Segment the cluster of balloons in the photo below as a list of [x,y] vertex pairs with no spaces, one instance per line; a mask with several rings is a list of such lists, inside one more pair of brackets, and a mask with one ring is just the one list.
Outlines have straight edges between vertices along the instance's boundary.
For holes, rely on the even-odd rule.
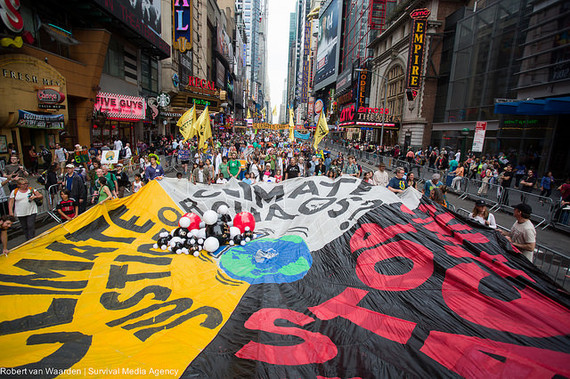
[[257,237],[254,233],[255,227],[255,218],[250,212],[243,212],[237,213],[233,220],[229,214],[228,206],[222,205],[215,211],[210,209],[204,213],[201,220],[200,216],[194,213],[187,213],[180,217],[177,228],[173,229],[170,233],[166,232],[160,233],[157,241],[154,247],[165,251],[170,251],[177,254],[191,254],[197,257],[202,250],[212,253],[218,250],[220,246],[227,245],[244,245],[248,242]]

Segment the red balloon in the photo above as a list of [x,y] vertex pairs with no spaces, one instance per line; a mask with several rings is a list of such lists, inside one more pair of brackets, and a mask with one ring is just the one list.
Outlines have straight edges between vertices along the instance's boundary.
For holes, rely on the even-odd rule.
[[251,231],[254,231],[255,227],[255,219],[253,215],[249,212],[241,212],[237,214],[236,215],[233,220],[233,226],[239,228],[241,233],[244,233],[246,227],[249,227]]
[[201,217],[194,213],[186,213],[180,218],[185,217],[186,217],[190,219],[190,226],[186,229],[191,230],[196,229],[200,229]]

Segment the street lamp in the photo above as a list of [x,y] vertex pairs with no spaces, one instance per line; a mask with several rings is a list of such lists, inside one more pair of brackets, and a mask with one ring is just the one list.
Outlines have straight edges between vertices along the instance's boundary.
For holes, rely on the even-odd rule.
[[383,146],[384,124],[385,126],[385,110],[387,99],[387,88],[388,80],[386,77],[376,73],[367,69],[362,69],[358,68],[354,70],[357,72],[367,72],[373,75],[375,75],[379,77],[384,80],[385,86],[384,91],[384,95],[382,107],[382,116],[381,133],[380,146]]

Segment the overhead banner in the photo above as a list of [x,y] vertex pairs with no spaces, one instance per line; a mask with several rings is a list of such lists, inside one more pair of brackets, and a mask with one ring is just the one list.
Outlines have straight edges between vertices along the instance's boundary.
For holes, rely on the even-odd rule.
[[18,120],[16,126],[21,127],[39,129],[64,129],[64,115],[60,114],[42,114],[36,113],[20,110],[18,110]]
[[[171,178],[153,181],[131,196],[99,204],[77,218],[57,226],[9,253],[0,266],[0,340],[4,353],[0,357],[2,376],[85,377],[308,378],[439,377],[570,377],[570,311],[567,293],[543,274],[497,232],[465,220],[408,189],[401,197],[352,177],[343,176],[334,181],[325,177],[299,178],[276,183],[247,185],[234,179],[224,185],[197,185]],[[216,252],[215,257],[203,251],[198,256],[173,254],[152,247],[161,232],[174,229],[180,216],[188,211],[204,216],[205,212],[225,204],[233,217],[239,210],[253,213],[256,223],[253,241]]]
[[483,148],[486,131],[487,122],[483,121],[478,121],[477,123],[476,121],[476,126],[473,139],[472,152],[482,152]]
[[310,133],[302,133],[296,130],[294,130],[294,136],[296,139],[309,140],[310,138]]

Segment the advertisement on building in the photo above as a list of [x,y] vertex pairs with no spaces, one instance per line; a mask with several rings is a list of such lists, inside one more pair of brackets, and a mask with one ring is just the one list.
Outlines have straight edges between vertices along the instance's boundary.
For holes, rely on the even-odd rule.
[[366,107],[368,106],[370,89],[370,78],[371,74],[367,71],[359,71],[358,76],[357,103],[357,108]]
[[319,19],[319,34],[317,48],[317,62],[314,82],[315,84],[315,90],[319,90],[324,87],[336,81],[339,53],[339,45],[341,30],[341,24],[340,19],[342,10],[341,9],[341,0],[332,0],[327,7],[322,13]]
[[306,19],[305,23],[303,45],[303,61],[302,84],[300,102],[305,103],[308,101],[309,73],[310,68],[309,63],[310,43],[311,31],[311,21]]
[[[173,1],[173,48],[179,50],[182,54],[192,48],[192,35],[193,31],[192,20],[192,3],[188,0],[181,1]],[[156,1],[160,4],[160,1]]]
[[[164,57],[170,57],[170,45],[161,38],[161,0],[94,0],[101,8],[110,13],[130,29],[142,37],[156,47]],[[184,2],[190,0],[180,0]]]
[[230,38],[221,24],[217,24],[217,49],[220,54],[225,58],[228,63],[232,64],[234,59],[234,55],[232,43]]

